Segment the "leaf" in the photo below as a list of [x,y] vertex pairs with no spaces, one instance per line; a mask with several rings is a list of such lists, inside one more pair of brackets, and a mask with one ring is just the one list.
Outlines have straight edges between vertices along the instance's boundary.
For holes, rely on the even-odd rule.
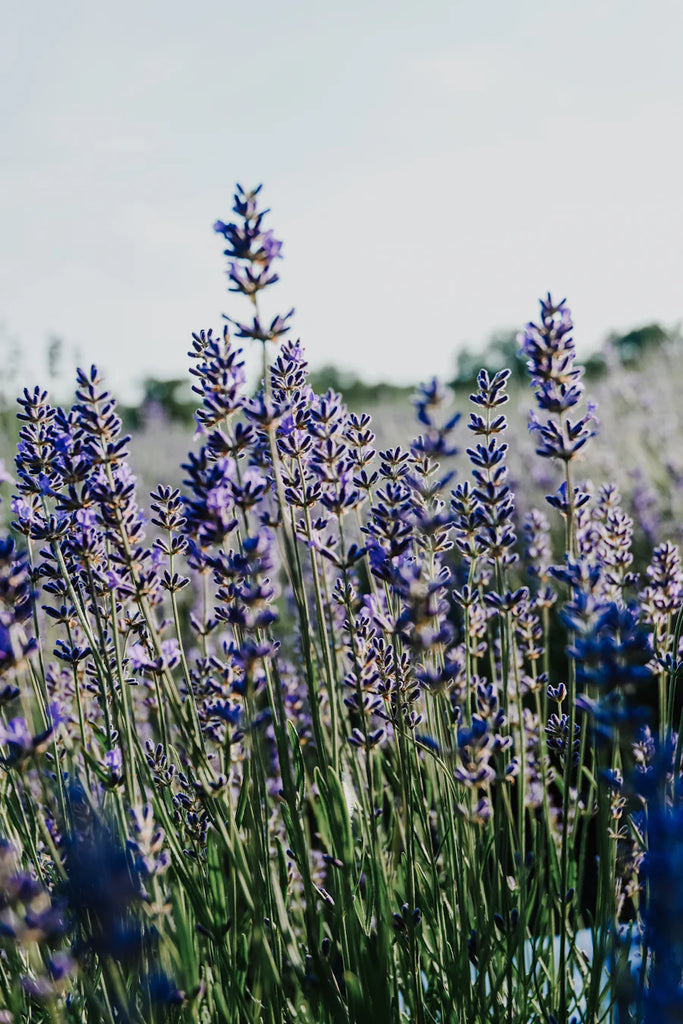
[[244,820],[249,794],[249,787],[251,772],[250,761],[246,760],[243,763],[243,778],[235,814],[235,821],[237,828],[241,828]]
[[289,876],[284,845],[280,836],[276,836],[276,841],[278,860],[279,888],[284,897],[287,894],[289,885]]
[[354,857],[353,837],[351,823],[346,799],[341,781],[332,768],[328,768],[324,779],[320,770],[316,768],[315,775],[316,783],[320,793],[321,806],[328,824],[330,840],[332,844],[334,855],[340,859],[348,870],[353,863]]
[[207,863],[209,888],[212,899],[212,913],[210,914],[214,928],[219,929],[225,925],[227,914],[227,902],[225,888],[225,874],[223,860],[223,851],[219,847],[219,838],[214,831],[209,833],[207,847]]
[[301,748],[300,739],[295,727],[291,721],[287,721],[287,726],[294,760],[295,778],[295,782],[297,793],[297,806],[299,810],[302,808],[305,798],[305,765]]

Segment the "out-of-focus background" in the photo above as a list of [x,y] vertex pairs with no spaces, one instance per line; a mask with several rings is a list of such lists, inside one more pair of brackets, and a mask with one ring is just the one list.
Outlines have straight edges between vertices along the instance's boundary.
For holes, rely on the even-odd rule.
[[680,190],[683,66],[679,57],[683,10],[678,0],[625,4],[618,0],[449,2],[396,0],[241,4],[216,0],[48,4],[9,4],[0,41],[4,157],[0,171],[0,345],[4,457],[11,459],[14,399],[21,387],[44,382],[58,401],[69,402],[75,366],[97,362],[122,402],[127,424],[136,434],[133,459],[142,476],[175,482],[192,433],[187,351],[192,330],[221,326],[223,313],[245,314],[241,297],[227,294],[222,239],[211,230],[215,219],[229,220],[233,184],[264,182],[263,199],[273,210],[267,223],[284,242],[281,282],[272,292],[279,312],[296,305],[293,333],[304,341],[317,386],[340,389],[351,406],[374,411],[380,443],[409,437],[411,386],[436,374],[452,384],[462,409],[477,367],[511,365],[519,382],[509,408],[524,449],[529,396],[516,350],[515,331],[536,314],[538,294],[568,295],[591,393],[600,403],[604,432],[615,429],[615,442],[600,446],[645,523],[655,498],[677,530],[683,451],[672,440],[678,414],[683,220]]
[[570,297],[581,346],[592,347],[608,333],[659,320],[668,325],[681,317],[681,123],[683,111],[683,8],[677,0],[624,3],[619,0],[491,0],[486,5],[457,0],[349,0],[345,4],[272,0],[251,4],[222,0],[161,0],[102,2],[6,4],[0,41],[2,125],[0,319],[23,346],[26,371],[41,372],[46,339],[53,333],[65,340],[64,371],[70,372],[75,356],[100,363],[119,394],[127,395],[141,378],[184,376],[189,332],[216,324],[226,307],[220,239],[210,229],[216,218],[228,219],[234,181],[250,187],[263,180],[276,236],[285,240],[281,305],[297,307],[296,330],[305,341],[313,366],[334,363],[367,379],[410,383],[420,374],[450,377],[461,347],[482,348],[492,332],[521,324],[534,313],[536,296],[550,290]]

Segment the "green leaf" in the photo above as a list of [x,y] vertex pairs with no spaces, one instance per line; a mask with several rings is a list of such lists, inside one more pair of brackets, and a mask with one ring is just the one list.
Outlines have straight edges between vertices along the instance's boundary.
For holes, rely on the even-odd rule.
[[316,767],[315,776],[321,799],[321,806],[327,820],[329,831],[329,837],[332,844],[334,855],[341,859],[347,869],[353,864],[354,858],[353,836],[346,798],[341,780],[332,768],[328,768],[324,779],[321,772]]
[[279,886],[283,896],[286,896],[289,885],[289,876],[284,845],[280,836],[276,836],[276,842],[278,861]]
[[215,928],[220,928],[224,926],[227,916],[227,901],[225,889],[225,875],[223,855],[223,850],[219,846],[220,839],[215,832],[210,832],[208,837],[207,854],[208,882],[212,900],[212,920]]
[[294,828],[290,810],[287,804],[283,803],[280,808],[285,826],[287,837],[291,847],[296,850],[296,831]]
[[194,915],[190,912],[181,887],[172,887],[171,892],[171,898],[174,908],[174,919],[176,927],[176,941],[178,953],[178,961],[183,973],[184,986],[188,989],[194,989],[199,983],[198,947],[194,927]]
[[301,749],[300,739],[295,727],[291,721],[287,721],[287,725],[294,761],[295,777],[295,781],[297,792],[297,806],[299,810],[303,806],[305,797],[305,765]]
[[243,777],[235,815],[235,820],[237,828],[241,828],[244,818],[247,806],[249,795],[249,787],[251,772],[250,760],[243,761]]

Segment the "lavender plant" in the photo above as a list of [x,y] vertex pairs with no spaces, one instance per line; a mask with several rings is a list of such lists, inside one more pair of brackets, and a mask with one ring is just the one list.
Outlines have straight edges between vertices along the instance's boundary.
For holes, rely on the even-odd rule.
[[[548,512],[566,525],[562,544],[542,508],[523,509],[512,488],[506,437],[509,371],[478,375],[467,426],[474,440],[460,463],[452,394],[435,380],[422,385],[414,399],[420,433],[410,444],[377,449],[371,417],[348,412],[340,394],[314,394],[303,347],[287,338],[292,312],[263,319],[260,294],[275,285],[282,244],[266,226],[259,192],[236,188],[232,222],[214,225],[227,244],[229,287],[250,302],[252,316],[192,335],[190,371],[197,400],[195,445],[183,465],[183,490],[158,480],[143,513],[116,405],[95,367],[79,371],[74,406],[57,408],[39,387],[20,396],[13,538],[0,544],[0,999],[4,1021],[358,1022],[377,1020],[446,1024],[674,1020],[682,997],[677,900],[666,900],[680,862],[680,642],[683,621],[680,556],[671,542],[656,547],[642,582],[632,569],[632,523],[611,483],[596,492],[574,475],[597,422],[590,402],[585,412],[568,307],[548,297],[521,337],[541,418],[532,419],[539,457],[558,467]],[[240,341],[262,345],[263,374],[255,394],[248,391]]]

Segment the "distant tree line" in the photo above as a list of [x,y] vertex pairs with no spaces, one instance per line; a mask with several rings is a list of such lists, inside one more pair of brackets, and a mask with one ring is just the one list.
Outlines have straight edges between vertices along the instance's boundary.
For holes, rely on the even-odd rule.
[[[600,350],[590,354],[582,360],[588,379],[599,379],[614,360],[626,366],[636,366],[653,351],[668,342],[681,342],[679,330],[667,330],[656,322],[621,334],[616,332],[609,335]],[[448,383],[456,389],[471,388],[478,372],[482,367],[493,373],[505,367],[510,368],[514,379],[523,382],[527,378],[526,361],[519,353],[517,330],[509,329],[493,333],[483,350],[466,347],[458,351],[454,376]],[[329,364],[311,371],[310,382],[316,392],[323,393],[330,389],[339,392],[352,410],[403,399],[414,391],[414,385],[396,385],[384,382],[369,383],[351,371]],[[195,403],[187,392],[185,380],[148,378],[143,381],[143,394],[139,405],[122,409],[128,429],[140,427],[157,413],[162,413],[169,421],[191,423],[195,409]]]
[[[605,373],[610,363],[610,357],[625,366],[636,366],[653,351],[668,342],[681,342],[679,330],[667,330],[657,322],[622,334],[614,332],[609,335],[599,350],[580,360],[589,379],[597,379]],[[455,378],[450,382],[454,387],[463,386],[470,387],[480,369],[485,368],[491,373],[506,367],[511,369],[513,378],[523,381],[527,377],[526,360],[520,353],[516,330],[507,330],[494,333],[483,351],[464,348],[457,354]]]
[[[634,368],[651,353],[667,343],[682,344],[680,328],[667,329],[657,322],[623,333],[613,332],[606,339],[601,348],[581,360],[589,379],[598,379],[615,361]],[[196,405],[185,379],[148,377],[142,383],[142,397],[136,405],[118,405],[127,429],[138,429],[158,415],[169,421],[185,424],[192,423]],[[483,349],[466,346],[457,353],[454,376],[447,383],[457,390],[471,388],[478,372],[482,367],[493,373],[505,367],[511,368],[513,379],[524,381],[527,377],[525,360],[519,353],[516,329],[494,331]],[[352,410],[404,399],[414,391],[414,385],[397,385],[384,382],[369,383],[351,371],[329,364],[311,371],[310,382],[316,392],[323,393],[330,389],[339,392]],[[19,341],[10,335],[5,324],[0,325],[0,429],[14,437],[15,402],[23,355]],[[51,390],[60,402],[62,389],[67,386],[64,359],[64,341],[53,334],[47,340],[44,359]],[[68,363],[80,362],[80,353],[74,349]]]

